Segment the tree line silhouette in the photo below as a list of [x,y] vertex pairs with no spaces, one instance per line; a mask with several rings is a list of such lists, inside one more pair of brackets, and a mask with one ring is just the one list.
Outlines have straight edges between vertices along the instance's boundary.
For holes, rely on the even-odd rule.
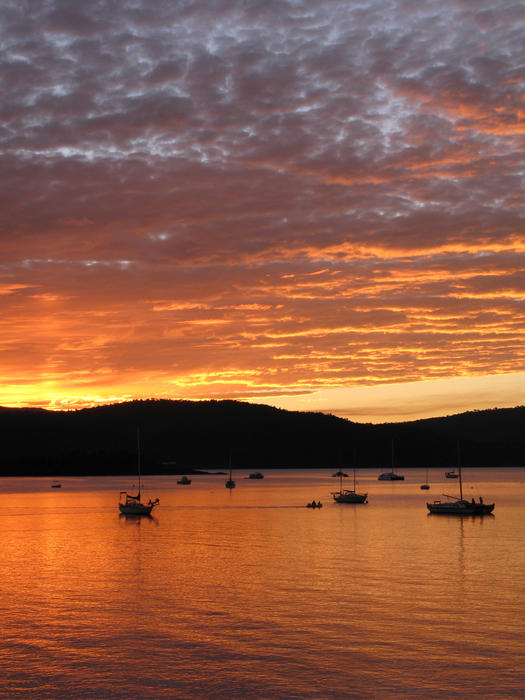
[[391,464],[391,444],[394,440],[395,467],[456,467],[457,440],[461,443],[462,462],[465,466],[486,467],[525,466],[525,407],[486,410],[408,422],[379,424],[357,423],[328,414],[282,410],[265,405],[230,401],[140,400],[72,411],[52,411],[30,408],[0,408],[0,436],[2,448],[0,475],[105,475],[131,473],[137,464],[136,429],[140,427],[142,465],[145,473],[181,473],[196,469],[225,469],[231,452],[233,468],[314,467],[337,467],[382,468]]

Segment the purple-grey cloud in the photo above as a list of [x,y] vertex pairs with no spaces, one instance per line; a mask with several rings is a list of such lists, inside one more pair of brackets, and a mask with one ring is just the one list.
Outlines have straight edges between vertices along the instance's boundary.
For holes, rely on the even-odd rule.
[[[61,373],[83,365],[128,377],[135,371],[174,375],[236,368],[257,373],[253,392],[308,391],[307,385],[365,383],[466,373],[498,372],[523,369],[522,342],[524,285],[523,128],[522,42],[525,12],[515,0],[394,0],[353,3],[280,0],[163,2],[23,3],[6,0],[1,8],[0,109],[0,302],[4,313],[1,367],[22,379],[24,366]],[[244,395],[251,390],[235,387],[230,395]]]

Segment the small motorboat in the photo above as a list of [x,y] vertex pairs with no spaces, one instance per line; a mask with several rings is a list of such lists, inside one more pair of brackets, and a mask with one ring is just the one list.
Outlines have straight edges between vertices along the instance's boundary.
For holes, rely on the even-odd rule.
[[186,476],[182,476],[180,480],[177,481],[177,484],[184,485],[190,485],[191,483],[191,479],[187,479],[189,478]]
[[449,479],[457,479],[459,476],[459,474],[453,470],[445,473],[445,477]]
[[51,488],[61,488],[62,486],[60,482],[58,481],[53,481],[51,484]]
[[250,473],[250,474],[248,478],[251,479],[263,479],[264,477],[265,476],[261,473],[259,472]]
[[320,501],[316,503],[315,501],[310,502],[312,503],[307,503],[306,506],[308,508],[322,508],[322,504]]

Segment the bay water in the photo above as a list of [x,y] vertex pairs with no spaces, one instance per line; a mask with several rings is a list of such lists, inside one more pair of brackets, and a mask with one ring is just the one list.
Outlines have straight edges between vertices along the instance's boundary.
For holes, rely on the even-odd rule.
[[[151,518],[126,518],[118,512],[118,491],[132,487],[133,477],[61,478],[62,489],[51,489],[51,478],[0,478],[0,698],[525,698],[525,469],[465,469],[465,495],[496,503],[492,517],[429,516],[425,502],[457,491],[458,483],[445,479],[443,470],[428,470],[429,491],[420,490],[427,470],[404,470],[405,482],[377,482],[378,470],[359,470],[357,491],[369,493],[367,505],[336,504],[329,493],[340,487],[332,469],[267,470],[263,480],[248,480],[249,469],[233,471],[236,489],[225,489],[226,475],[194,475],[190,486],[178,485],[176,476],[146,477],[146,496],[161,499]],[[314,499],[323,503],[321,510],[304,507]]]

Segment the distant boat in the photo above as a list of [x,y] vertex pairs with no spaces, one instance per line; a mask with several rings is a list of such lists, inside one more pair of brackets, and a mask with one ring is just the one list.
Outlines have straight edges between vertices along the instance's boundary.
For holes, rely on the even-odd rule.
[[316,503],[315,501],[310,502],[312,503],[307,503],[306,506],[308,508],[322,508],[322,504],[320,501]]
[[386,472],[379,475],[378,480],[385,481],[393,481],[404,480],[404,476],[396,473],[394,467],[394,442],[392,439],[391,450],[391,455],[392,469],[390,472]]
[[190,485],[191,483],[191,479],[187,479],[189,478],[186,476],[182,476],[180,480],[177,481],[177,484],[184,485]]
[[463,499],[463,488],[461,462],[459,452],[459,444],[458,447],[458,466],[459,492],[459,498],[451,495],[443,494],[450,501],[444,501],[436,500],[432,503],[427,503],[427,508],[431,514],[456,515],[483,515],[492,513],[495,504],[485,504],[481,496],[478,503],[473,497],[470,501]]
[[248,478],[251,479],[263,479],[264,477],[265,476],[261,473],[259,472],[250,473],[250,474]]
[[355,504],[362,503],[367,503],[367,493],[361,494],[356,493],[356,471],[354,467],[353,472],[353,490],[342,489],[342,480],[348,476],[348,475],[341,471],[339,471],[332,475],[334,477],[340,477],[340,488],[338,492],[332,492],[333,499],[338,503],[351,503]]
[[60,482],[58,481],[53,481],[51,484],[51,488],[61,488],[62,486]]
[[235,482],[232,477],[232,463],[231,454],[230,452],[229,463],[229,478],[225,483],[225,487],[229,489],[233,489],[236,486]]
[[132,495],[125,491],[120,491],[119,502],[119,509],[122,514],[127,515],[149,515],[154,507],[159,504],[159,499],[157,497],[153,502],[151,499],[146,503],[141,502],[141,481],[140,448],[140,433],[137,428],[137,458],[138,480],[138,490],[136,495]]
[[389,472],[387,472],[383,473],[378,476],[378,480],[383,481],[393,481],[404,480],[404,476],[400,475],[393,471]]
[[429,490],[430,487],[428,483],[428,468],[427,466],[426,472],[425,483],[421,484],[420,487],[421,490]]
[[459,474],[453,470],[445,473],[445,477],[449,479],[457,479],[459,476]]

